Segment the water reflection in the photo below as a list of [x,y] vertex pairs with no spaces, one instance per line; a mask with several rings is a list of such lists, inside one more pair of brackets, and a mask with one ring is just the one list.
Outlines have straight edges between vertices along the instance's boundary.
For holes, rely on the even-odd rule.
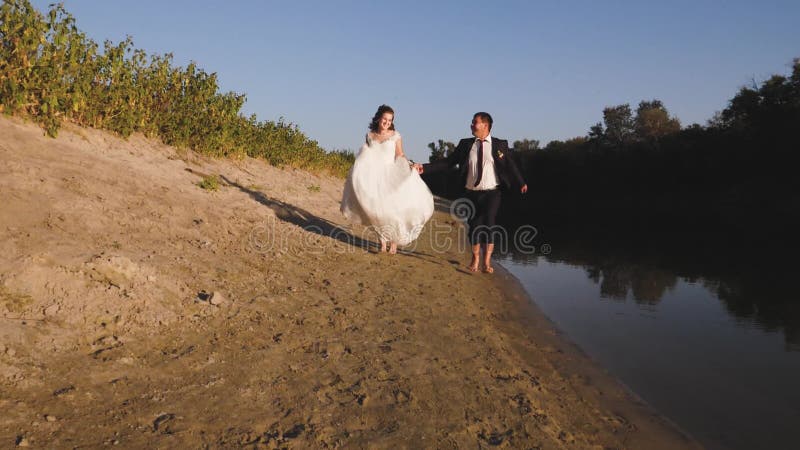
[[547,230],[539,230],[540,245],[547,242],[552,250],[548,255],[519,251],[511,244],[505,257],[518,264],[534,264],[540,256],[551,262],[562,263],[583,268],[588,278],[598,286],[600,298],[617,302],[632,301],[639,305],[656,305],[682,281],[703,286],[724,305],[726,311],[744,324],[750,324],[770,332],[782,333],[788,351],[800,351],[800,290],[792,264],[784,247],[770,249],[764,246],[753,246],[749,248],[727,237],[702,238],[664,233],[646,236],[629,230],[625,233],[598,232],[561,234]]

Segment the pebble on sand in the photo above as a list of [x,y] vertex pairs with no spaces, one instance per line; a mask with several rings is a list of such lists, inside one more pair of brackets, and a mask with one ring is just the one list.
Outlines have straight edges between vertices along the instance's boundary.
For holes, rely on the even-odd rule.
[[212,305],[217,306],[227,301],[226,299],[221,292],[217,291],[213,291],[209,299],[209,303]]

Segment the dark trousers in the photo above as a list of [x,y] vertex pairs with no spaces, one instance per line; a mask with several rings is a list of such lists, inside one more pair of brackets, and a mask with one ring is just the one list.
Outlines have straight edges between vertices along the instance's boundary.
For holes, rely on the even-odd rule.
[[472,245],[484,243],[494,243],[497,238],[497,234],[501,232],[500,227],[497,227],[495,222],[501,201],[500,189],[494,189],[485,191],[478,191],[466,190],[466,198],[471,201],[474,206],[474,212],[468,220],[469,234],[469,240]]

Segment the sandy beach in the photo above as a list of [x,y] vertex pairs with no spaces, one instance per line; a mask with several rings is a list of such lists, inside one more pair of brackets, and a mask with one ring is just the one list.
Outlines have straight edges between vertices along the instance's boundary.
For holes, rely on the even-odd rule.
[[[38,127],[17,118],[0,119],[0,411],[0,447],[69,448],[115,445],[125,448],[498,448],[657,449],[698,448],[697,444],[651,410],[559,334],[510,275],[498,267],[494,275],[466,272],[463,233],[443,202],[417,243],[394,256],[377,253],[376,236],[345,223],[338,210],[343,180],[273,167],[255,159],[214,160],[135,135],[126,141],[101,131],[65,126],[57,139],[46,138]],[[210,174],[219,176],[219,190],[204,190],[197,184]]]

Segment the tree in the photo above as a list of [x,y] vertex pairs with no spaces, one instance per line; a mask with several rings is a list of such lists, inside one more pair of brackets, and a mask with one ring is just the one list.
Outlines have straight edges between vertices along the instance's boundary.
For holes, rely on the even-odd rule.
[[438,143],[438,148],[436,143],[432,142],[427,145],[431,151],[429,158],[429,162],[433,162],[444,158],[451,154],[455,150],[455,145],[451,142],[445,141],[439,138]]
[[719,115],[713,123],[714,127],[741,130],[760,130],[768,134],[774,132],[773,128],[784,129],[794,128],[800,113],[800,59],[795,59],[791,76],[774,75],[760,85],[754,81],[751,86],[742,87],[735,97],[731,99],[727,107]]
[[598,122],[590,128],[588,135],[589,139],[594,141],[598,140],[602,140],[605,136],[605,131],[602,123]]
[[629,142],[634,135],[634,120],[632,114],[631,109],[629,104],[622,104],[617,106],[607,107],[603,110],[604,123],[606,128],[605,132],[605,136],[609,143],[616,146],[623,145]]
[[513,141],[513,149],[518,152],[532,151],[540,149],[540,140],[531,139],[533,140],[526,139],[521,140]]
[[587,133],[588,142],[591,143],[592,148],[596,150],[602,147],[606,142],[605,131],[602,123],[599,122],[594,125],[590,127],[588,134]]
[[663,136],[680,131],[680,122],[677,118],[671,117],[661,101],[655,99],[651,101],[643,101],[639,103],[634,121],[635,134],[638,139],[650,141],[655,140]]

